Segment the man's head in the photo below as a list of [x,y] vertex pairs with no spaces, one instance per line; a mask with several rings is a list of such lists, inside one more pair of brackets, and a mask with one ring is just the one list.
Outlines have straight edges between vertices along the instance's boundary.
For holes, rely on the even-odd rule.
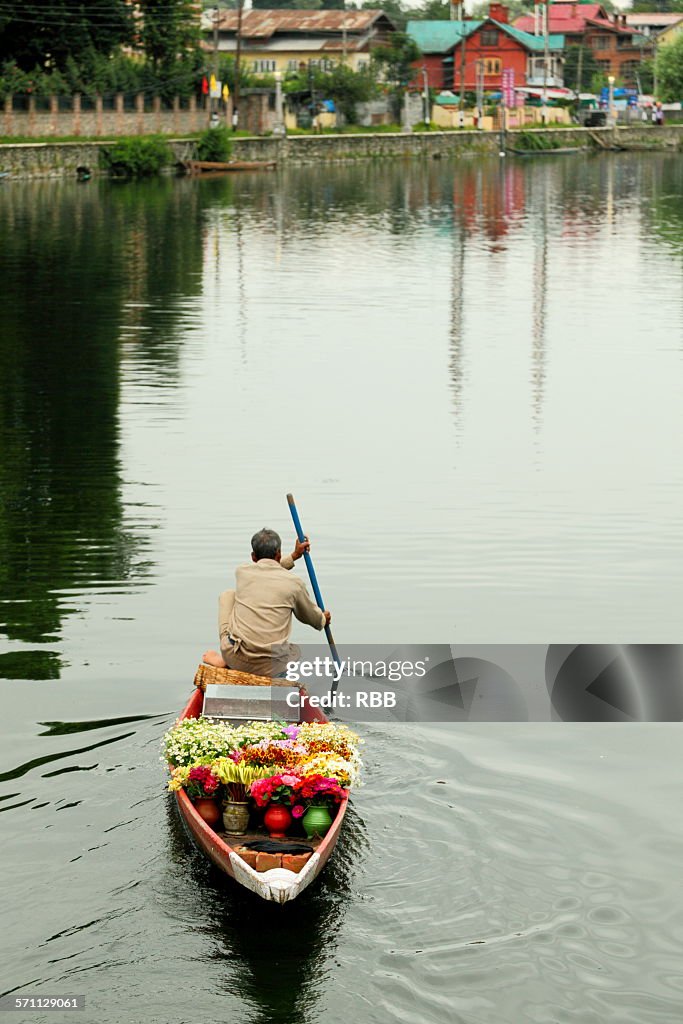
[[252,561],[257,562],[261,559],[272,559],[279,562],[281,558],[281,540],[279,535],[275,531],[265,528],[255,533],[251,540],[252,552]]

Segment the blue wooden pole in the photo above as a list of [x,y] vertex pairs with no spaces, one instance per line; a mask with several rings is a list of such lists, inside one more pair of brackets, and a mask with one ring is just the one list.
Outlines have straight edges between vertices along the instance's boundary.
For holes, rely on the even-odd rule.
[[[306,551],[304,557],[315,599],[318,606],[324,612],[325,607],[310,554]],[[292,494],[287,494],[287,500],[299,542],[304,543],[306,535],[303,530],[294,499]],[[338,653],[329,625],[325,625],[325,632],[335,664],[341,668],[341,659]],[[333,693],[337,688],[336,680],[331,687]]]

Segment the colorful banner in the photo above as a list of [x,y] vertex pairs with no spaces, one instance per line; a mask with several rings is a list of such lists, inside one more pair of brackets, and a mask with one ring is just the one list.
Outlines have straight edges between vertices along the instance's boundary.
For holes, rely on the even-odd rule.
[[504,106],[508,108],[515,107],[515,73],[513,68],[504,68],[502,72],[502,97]]

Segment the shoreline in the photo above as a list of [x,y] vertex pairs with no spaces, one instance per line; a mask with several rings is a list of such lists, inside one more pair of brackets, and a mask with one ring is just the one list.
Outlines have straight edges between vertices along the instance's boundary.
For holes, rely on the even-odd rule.
[[[274,161],[278,167],[338,163],[370,159],[427,157],[434,159],[475,154],[497,154],[500,150],[500,131],[451,131],[295,135],[284,137],[236,137],[233,147],[233,159],[241,161]],[[0,173],[8,173],[5,181],[35,178],[69,178],[75,176],[77,167],[86,165],[94,175],[105,175],[106,171],[100,167],[99,153],[101,148],[121,139],[117,135],[114,139],[23,142],[5,142],[0,145]],[[617,151],[680,152],[683,148],[683,123],[659,128],[643,125],[612,128],[557,127],[533,130],[533,134],[556,141],[563,148],[597,152],[604,150]],[[167,138],[176,164],[192,158],[195,138]],[[510,149],[523,129],[511,129],[506,134]],[[541,151],[543,156],[553,156],[553,149]]]

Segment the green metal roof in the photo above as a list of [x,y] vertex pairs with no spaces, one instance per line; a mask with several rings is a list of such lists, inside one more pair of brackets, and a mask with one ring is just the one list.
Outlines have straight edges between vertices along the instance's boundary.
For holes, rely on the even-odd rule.
[[[531,50],[543,52],[545,43],[542,35],[536,35],[520,30],[509,24],[494,22],[498,27],[506,32],[512,37],[516,39],[527,48]],[[551,33],[548,37],[549,50],[554,51],[564,49],[564,34]]]
[[465,21],[449,20],[414,20],[407,23],[406,32],[417,44],[423,53],[444,53],[453,49],[461,40],[463,35],[468,36],[484,23],[480,20],[469,20]]
[[[458,21],[454,20],[412,20],[407,23],[406,32],[418,45],[423,54],[438,53],[447,53],[460,43],[463,37],[468,37],[488,21],[515,39],[529,50],[537,52],[544,52],[544,38],[520,30],[509,24],[496,21],[492,19]],[[564,34],[550,34],[548,38],[549,51],[561,51],[564,47]]]

